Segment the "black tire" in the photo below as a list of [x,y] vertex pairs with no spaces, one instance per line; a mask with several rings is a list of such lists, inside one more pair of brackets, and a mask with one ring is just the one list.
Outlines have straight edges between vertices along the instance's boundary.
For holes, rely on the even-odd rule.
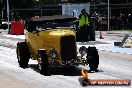
[[89,63],[90,70],[93,71],[99,71],[97,70],[99,63],[99,57],[98,52],[96,48],[97,47],[89,47],[87,51],[87,57],[86,55],[87,61],[87,63]]
[[99,63],[99,59],[97,55],[96,57],[94,56],[91,60],[91,62],[89,64],[90,70],[93,71],[97,72],[99,70],[97,70]]
[[16,48],[18,62],[20,67],[23,68],[27,68],[28,67],[28,63],[30,58],[31,57],[30,52],[29,50],[26,42],[20,42],[22,43],[17,43],[17,50]]
[[46,76],[47,74],[48,76],[48,72],[49,66],[48,57],[46,53],[46,50],[39,50],[38,53],[40,59],[41,57],[41,63],[39,62],[38,61],[39,65],[39,69],[41,74]]

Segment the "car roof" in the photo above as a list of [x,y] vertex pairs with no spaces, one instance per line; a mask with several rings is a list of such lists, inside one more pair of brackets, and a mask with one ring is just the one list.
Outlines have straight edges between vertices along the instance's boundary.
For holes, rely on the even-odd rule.
[[47,16],[37,17],[33,17],[29,20],[32,22],[63,22],[72,21],[76,20],[76,18],[72,16],[68,15],[55,15],[51,16]]

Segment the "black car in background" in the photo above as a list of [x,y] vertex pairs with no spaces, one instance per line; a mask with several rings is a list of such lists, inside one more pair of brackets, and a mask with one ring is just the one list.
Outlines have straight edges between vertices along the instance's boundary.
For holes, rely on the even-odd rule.
[[[6,19],[1,19],[0,22],[0,29],[2,29],[6,30],[8,27],[8,21],[4,20]],[[9,27],[11,25],[10,21],[9,23]]]

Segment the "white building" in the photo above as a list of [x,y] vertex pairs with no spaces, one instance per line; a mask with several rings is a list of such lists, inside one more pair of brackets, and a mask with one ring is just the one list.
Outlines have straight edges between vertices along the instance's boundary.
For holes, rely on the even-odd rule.
[[63,3],[62,6],[62,14],[65,15],[71,15],[78,18],[80,14],[82,9],[85,9],[87,13],[91,14],[90,13],[90,3]]

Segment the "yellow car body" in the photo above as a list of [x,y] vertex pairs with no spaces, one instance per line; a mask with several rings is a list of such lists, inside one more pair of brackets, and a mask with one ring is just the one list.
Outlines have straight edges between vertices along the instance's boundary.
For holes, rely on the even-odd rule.
[[[98,71],[97,70],[99,62],[99,58],[98,53],[96,47],[91,47],[85,48],[87,47],[83,46],[79,48],[79,52],[81,56],[77,56],[76,34],[76,33],[74,29],[74,24],[71,25],[71,21],[75,20],[75,18],[71,16],[59,15],[54,15],[56,16],[52,16],[36,17],[31,19],[27,25],[27,31],[25,34],[25,42],[18,42],[17,45],[16,49],[19,66],[23,68],[27,68],[28,66],[29,59],[37,60],[38,62],[39,69],[41,74],[47,75],[48,71],[48,70],[50,67],[63,66],[77,66],[80,64],[85,65],[89,64],[90,68],[90,69]],[[86,58],[82,58],[85,54],[86,56]]]
[[[26,37],[26,41],[28,45],[30,52],[32,56],[32,59],[36,60],[40,59],[38,57],[38,50],[40,49],[44,49],[46,50],[46,54],[48,55],[51,49],[55,49],[57,52],[57,57],[55,58],[58,63],[59,61],[59,64],[61,64],[64,62],[62,61],[66,59],[64,58],[63,58],[61,53],[62,51],[61,46],[62,48],[61,43],[61,38],[63,37],[67,37],[71,36],[69,37],[73,38],[72,46],[75,46],[73,47],[68,48],[72,50],[71,55],[74,52],[74,57],[70,59],[75,59],[76,57],[75,55],[77,55],[76,51],[75,32],[72,28],[57,28],[59,29],[54,29],[42,31],[37,33],[29,32],[28,31],[25,35]],[[49,56],[48,58],[50,62],[52,60]],[[66,45],[62,47],[66,47],[69,45]],[[67,43],[67,44],[71,44],[69,43],[71,42]],[[68,55],[69,57],[71,56],[69,55]],[[62,50],[64,51],[66,50]],[[64,53],[66,54],[67,54],[67,53]],[[69,51],[66,51],[67,52]]]

